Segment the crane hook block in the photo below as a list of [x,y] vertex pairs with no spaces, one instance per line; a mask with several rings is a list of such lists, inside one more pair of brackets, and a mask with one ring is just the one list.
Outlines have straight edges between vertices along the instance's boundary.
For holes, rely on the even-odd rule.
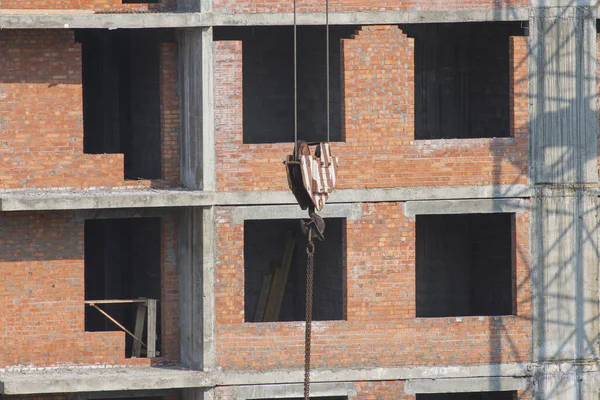
[[[329,195],[335,187],[336,183],[336,177],[338,166],[338,158],[331,155],[330,146],[328,142],[310,143],[303,141],[298,141],[295,145],[293,154],[287,156],[284,162],[287,173],[288,184],[302,209],[313,208],[319,211],[324,207]],[[314,149],[311,155],[311,148]]]

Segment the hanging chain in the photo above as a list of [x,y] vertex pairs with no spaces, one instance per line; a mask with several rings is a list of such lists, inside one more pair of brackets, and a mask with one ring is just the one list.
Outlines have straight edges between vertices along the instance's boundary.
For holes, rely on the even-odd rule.
[[311,231],[308,235],[307,254],[306,279],[306,309],[305,318],[306,322],[305,327],[305,365],[304,388],[304,396],[305,400],[309,400],[310,394],[310,375],[311,353],[311,333],[312,317],[313,295],[314,256],[315,247],[312,238]]
[[325,14],[326,20],[326,126],[327,142],[330,143],[330,38],[329,15],[329,0],[326,0],[326,10]]
[[298,138],[298,103],[297,66],[297,9],[296,0],[294,0],[293,3],[293,70],[294,96],[294,159],[298,161],[298,152],[297,148]]

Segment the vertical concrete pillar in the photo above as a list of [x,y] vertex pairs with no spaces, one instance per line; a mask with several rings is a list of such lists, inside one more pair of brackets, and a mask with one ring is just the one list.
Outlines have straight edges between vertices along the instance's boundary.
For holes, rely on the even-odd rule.
[[190,208],[183,209],[180,215],[180,228],[178,258],[179,270],[180,292],[179,306],[180,314],[180,345],[181,363],[189,368],[207,371],[213,370],[215,363],[215,344],[214,340],[215,320],[215,300],[214,291],[216,236],[216,223],[214,207],[208,208]]
[[[598,392],[585,382],[595,382],[591,377],[596,373],[580,367],[598,359],[598,267],[597,197],[586,190],[590,185],[598,186],[597,46],[595,13],[588,7],[565,7],[579,3],[570,1],[563,5],[561,0],[532,0],[529,43],[530,51],[529,71],[531,108],[530,177],[534,190],[532,223],[533,359],[544,365],[533,378],[534,396],[540,399],[578,399],[597,398]],[[572,360],[566,365],[563,360]]]
[[179,46],[179,90],[181,127],[180,131],[181,139],[180,161],[181,181],[183,186],[189,189],[202,190],[215,190],[215,175],[214,94],[213,76],[214,62],[213,29],[209,28],[199,28],[181,29],[178,34]]

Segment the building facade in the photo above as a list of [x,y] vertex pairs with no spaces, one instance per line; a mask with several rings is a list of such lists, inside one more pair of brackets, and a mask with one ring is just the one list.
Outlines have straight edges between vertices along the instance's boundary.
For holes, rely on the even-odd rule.
[[[599,350],[599,265],[598,8],[592,0],[330,0],[326,41],[326,1],[285,0],[0,0],[0,268],[0,394],[7,399],[72,399],[145,398],[223,400],[301,398],[304,366],[305,239],[297,221],[306,217],[289,190],[283,161],[292,151],[296,124],[300,140],[329,142],[340,162],[337,186],[321,214],[327,223],[324,241],[316,243],[311,397],[341,399],[596,399],[600,394]],[[273,275],[286,275],[277,287]]]

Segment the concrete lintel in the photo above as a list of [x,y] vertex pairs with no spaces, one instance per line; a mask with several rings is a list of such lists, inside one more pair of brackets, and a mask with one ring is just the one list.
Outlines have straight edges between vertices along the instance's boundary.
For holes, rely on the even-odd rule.
[[107,392],[124,391],[177,389],[210,386],[210,375],[202,372],[164,368],[59,368],[39,371],[32,371],[0,372],[1,389],[0,394],[9,395],[47,394],[56,393]]
[[[293,13],[226,13],[212,12],[209,7],[202,12],[120,13],[106,14],[91,13],[84,11],[70,10],[66,11],[46,10],[36,10],[32,12],[28,10],[1,10],[0,15],[0,29],[50,29],[105,28],[109,29],[126,28],[194,28],[216,26],[288,25],[293,25]],[[456,22],[501,21],[523,21],[529,19],[529,8],[494,8],[490,9],[427,11],[384,11],[362,12],[330,12],[330,25],[359,25]],[[325,13],[298,13],[296,22],[301,25],[322,25],[325,21]],[[210,0],[201,0],[202,4],[210,4]]]
[[[302,209],[296,205],[280,205],[276,206],[248,206],[236,207],[233,212],[232,222],[235,224],[240,224],[247,220],[289,219],[298,219],[307,218],[307,211]],[[323,218],[346,218],[350,220],[359,220],[362,216],[362,207],[359,202],[354,204],[331,204],[325,207],[320,214]]]
[[448,214],[468,214],[491,213],[519,213],[527,211],[527,205],[525,199],[478,199],[474,200],[452,200],[430,201],[409,201],[404,204],[404,213],[406,218],[413,218],[417,215]]
[[[256,385],[238,386],[234,388],[235,398],[237,400],[264,399],[269,398],[298,398],[303,397],[304,384],[277,384],[275,385]],[[315,383],[310,386],[310,393],[311,397],[346,396],[352,396],[357,394],[353,382],[343,382],[341,383]]]
[[406,383],[404,390],[406,394],[445,393],[478,392],[517,391],[526,389],[529,378],[522,377],[518,378],[512,377],[481,377],[477,378],[449,379],[438,379],[434,380],[428,379],[423,379],[411,380]]

